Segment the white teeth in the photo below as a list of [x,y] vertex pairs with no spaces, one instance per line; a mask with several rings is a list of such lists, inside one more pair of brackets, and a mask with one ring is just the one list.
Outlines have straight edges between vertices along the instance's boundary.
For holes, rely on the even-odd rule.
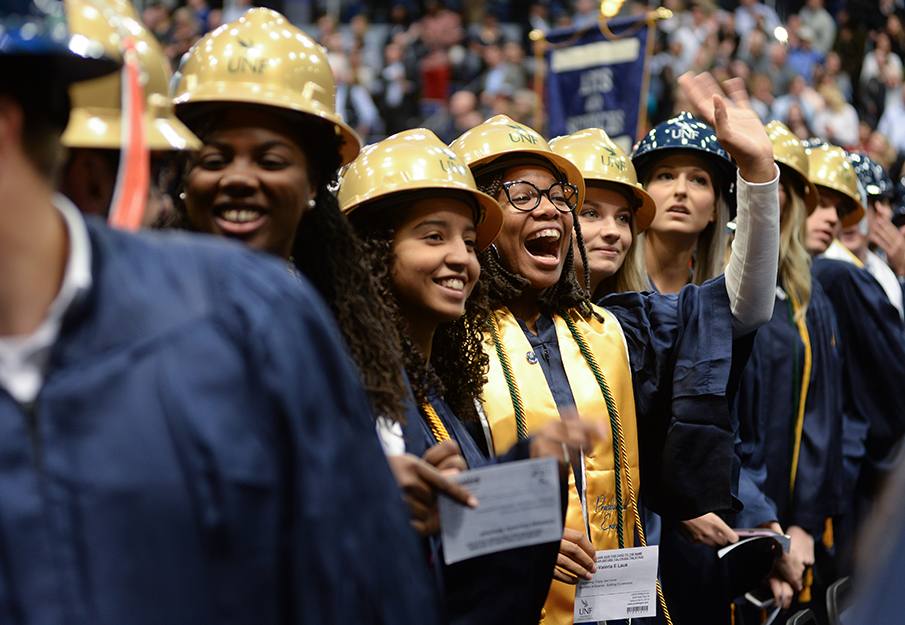
[[537,232],[530,236],[527,240],[533,240],[547,237],[551,238],[555,241],[559,240],[561,233],[557,230],[552,228],[548,228]]
[[253,221],[261,216],[260,212],[255,210],[241,209],[228,209],[223,211],[221,215],[225,220],[237,223],[244,223]]
[[440,285],[448,288],[461,291],[464,290],[464,281],[460,279],[450,278],[451,279],[440,280]]

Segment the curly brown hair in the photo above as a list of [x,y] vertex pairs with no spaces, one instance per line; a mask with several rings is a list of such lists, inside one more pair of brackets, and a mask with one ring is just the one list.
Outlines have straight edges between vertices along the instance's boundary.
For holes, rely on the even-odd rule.
[[[317,182],[316,204],[299,223],[293,245],[291,262],[317,289],[328,305],[336,320],[361,374],[363,382],[378,415],[397,421],[404,421],[404,407],[408,393],[403,371],[404,363],[398,348],[398,334],[393,313],[379,294],[380,287],[374,277],[361,241],[355,235],[330,189],[336,186],[337,171],[341,163],[340,152],[341,140],[334,131],[332,125],[305,115],[273,109],[279,115],[290,120],[293,137],[307,157],[309,177]],[[176,199],[176,211],[158,220],[154,227],[193,230],[184,203]],[[192,129],[204,142],[216,128],[223,115],[208,115]],[[190,158],[182,171],[187,172],[193,164]]]
[[[483,280],[479,279],[466,303],[464,315],[453,321],[440,324],[434,334],[429,368],[422,352],[411,340],[406,329],[406,321],[399,308],[393,277],[394,256],[392,249],[396,231],[404,221],[413,202],[403,194],[397,194],[389,201],[379,201],[360,207],[350,214],[349,219],[355,230],[364,242],[370,265],[380,286],[380,295],[392,311],[399,330],[403,356],[416,403],[422,406],[431,394],[441,395],[455,414],[464,421],[479,419],[474,405],[486,382],[489,368],[489,360],[482,347],[483,329],[488,319],[489,304]],[[392,210],[392,219],[387,216],[387,209]]]

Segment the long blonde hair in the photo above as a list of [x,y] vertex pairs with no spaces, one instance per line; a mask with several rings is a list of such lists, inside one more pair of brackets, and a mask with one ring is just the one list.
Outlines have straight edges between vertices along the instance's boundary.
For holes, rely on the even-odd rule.
[[724,264],[728,224],[730,219],[729,206],[720,191],[715,201],[716,218],[699,234],[695,251],[693,255],[693,277],[691,283],[699,286],[708,280],[721,275],[724,271]]
[[651,291],[650,279],[647,273],[643,240],[643,232],[640,236],[637,232],[634,214],[631,221],[632,243],[621,265],[613,275],[602,280],[592,294],[591,300],[597,302],[600,298],[613,293]]
[[805,317],[812,290],[811,265],[811,257],[804,244],[807,231],[807,209],[801,194],[796,185],[791,183],[784,166],[780,165],[782,175],[780,180],[786,191],[786,204],[781,209],[779,272],[782,286],[786,293],[796,293],[800,302],[800,309],[795,313],[794,320],[797,321]]

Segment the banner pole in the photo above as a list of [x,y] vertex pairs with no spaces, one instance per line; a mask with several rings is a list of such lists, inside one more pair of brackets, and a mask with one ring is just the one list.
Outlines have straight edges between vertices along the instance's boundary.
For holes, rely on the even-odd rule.
[[542,127],[544,108],[544,90],[546,77],[545,74],[545,61],[546,39],[544,33],[538,29],[534,29],[529,34],[529,39],[533,42],[535,62],[534,87],[535,97],[532,126],[539,134],[544,135]]

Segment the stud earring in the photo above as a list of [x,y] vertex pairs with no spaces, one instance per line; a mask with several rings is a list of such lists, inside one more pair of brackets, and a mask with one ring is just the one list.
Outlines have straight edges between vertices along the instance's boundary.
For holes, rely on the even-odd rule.
[[308,205],[309,209],[314,209],[316,205],[316,200],[313,198],[308,200]]
[[179,199],[183,201],[185,201],[186,197],[186,193],[184,191],[179,193]]

